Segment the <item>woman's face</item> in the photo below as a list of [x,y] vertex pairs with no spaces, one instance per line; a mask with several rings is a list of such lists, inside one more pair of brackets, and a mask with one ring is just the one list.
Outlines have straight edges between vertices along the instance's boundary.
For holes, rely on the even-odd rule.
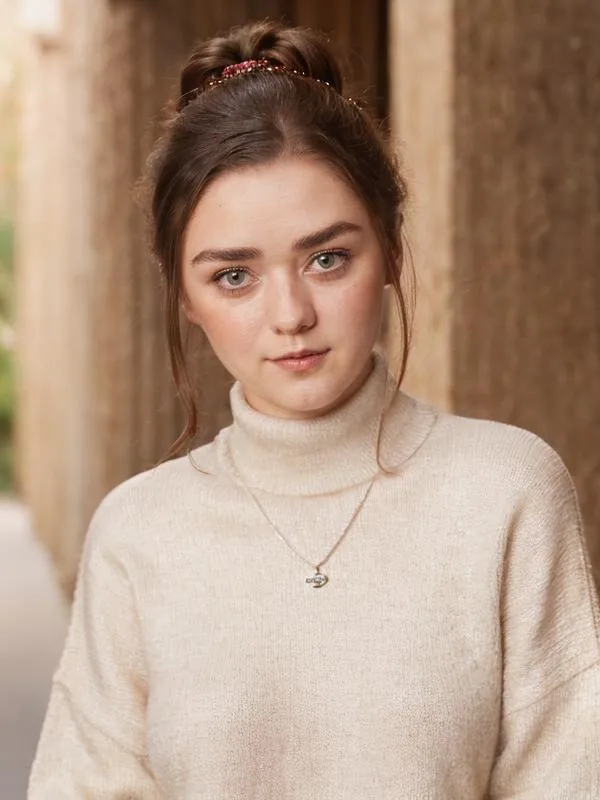
[[271,416],[294,419],[312,418],[326,413],[348,399],[364,381],[370,369],[370,357],[382,321],[385,272],[382,251],[365,207],[353,192],[331,169],[314,159],[283,158],[265,165],[243,168],[223,174],[210,185],[196,207],[186,231],[182,264],[183,306],[189,320],[203,329],[218,358],[242,387],[248,403],[258,411]]

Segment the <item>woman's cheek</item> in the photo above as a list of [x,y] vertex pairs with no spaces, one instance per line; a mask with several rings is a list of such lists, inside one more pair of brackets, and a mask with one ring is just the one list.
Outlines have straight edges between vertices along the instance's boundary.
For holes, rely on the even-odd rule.
[[375,327],[383,311],[384,284],[379,276],[375,276],[369,280],[361,280],[346,287],[335,299],[332,305],[332,312],[341,317],[352,322],[353,326],[357,326],[360,319],[361,323],[372,320]]
[[204,314],[202,327],[209,341],[217,355],[240,354],[251,350],[256,338],[256,329],[258,322],[257,314],[250,309],[239,307],[234,309],[230,306],[214,309]]

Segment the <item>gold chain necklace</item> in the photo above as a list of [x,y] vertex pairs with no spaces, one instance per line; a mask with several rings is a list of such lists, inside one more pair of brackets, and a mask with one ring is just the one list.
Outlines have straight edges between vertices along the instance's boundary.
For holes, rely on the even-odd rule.
[[257,497],[243,481],[237,470],[233,467],[239,484],[243,487],[271,528],[281,541],[305,563],[315,570],[315,574],[307,578],[305,582],[311,584],[313,588],[320,588],[327,584],[329,577],[321,572],[321,568],[330,558],[344,539],[365,503],[378,476],[379,472],[370,480],[361,495],[341,535],[325,557],[315,565],[301,554],[285,537],[266,512]]

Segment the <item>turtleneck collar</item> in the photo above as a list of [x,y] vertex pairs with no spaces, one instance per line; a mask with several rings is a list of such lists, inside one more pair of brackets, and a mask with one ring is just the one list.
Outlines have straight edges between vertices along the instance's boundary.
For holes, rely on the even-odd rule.
[[[373,369],[360,389],[344,404],[326,415],[308,420],[294,420],[271,417],[255,411],[246,402],[241,386],[236,382],[231,389],[230,396],[233,424],[220,433],[216,442],[221,462],[234,482],[242,481],[251,488],[287,495],[317,495],[341,490],[367,481],[379,471],[376,455],[377,430],[382,409],[388,404],[393,381],[384,358],[375,352]],[[421,444],[432,425],[434,411],[399,392],[385,416],[381,446],[381,456],[385,465],[398,466]]]

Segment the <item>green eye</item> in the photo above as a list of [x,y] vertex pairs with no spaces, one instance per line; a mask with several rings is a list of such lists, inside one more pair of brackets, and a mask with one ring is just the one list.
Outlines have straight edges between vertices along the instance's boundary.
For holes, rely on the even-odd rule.
[[233,287],[237,287],[243,284],[245,275],[242,271],[238,270],[232,270],[223,276],[228,284]]
[[326,253],[323,253],[317,256],[315,260],[318,266],[326,270],[330,269],[336,266],[336,259],[338,258],[338,254],[330,252]]
[[227,291],[246,287],[248,275],[245,269],[237,269],[235,268],[226,270],[216,275],[213,280],[223,289]]
[[343,250],[329,251],[320,253],[314,256],[312,260],[313,271],[321,274],[330,272],[338,274],[342,274],[350,259],[350,252]]

